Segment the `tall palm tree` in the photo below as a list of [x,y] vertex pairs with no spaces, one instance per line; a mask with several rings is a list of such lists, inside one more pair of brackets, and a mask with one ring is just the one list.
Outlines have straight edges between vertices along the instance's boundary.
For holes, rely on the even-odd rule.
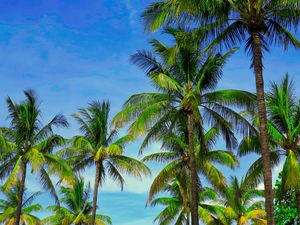
[[[5,200],[1,199],[0,202],[0,223],[6,225],[10,225],[15,224],[16,218],[16,212],[18,204],[18,198],[20,190],[20,184],[19,182],[14,186],[7,192],[3,192],[1,193],[5,196]],[[24,189],[22,208],[21,214],[20,217],[20,223],[24,225],[24,224],[31,225],[41,225],[41,220],[40,222],[39,218],[32,214],[32,213],[40,211],[42,209],[41,205],[37,204],[32,204],[35,199],[40,193],[41,192],[36,192],[30,195],[31,196],[26,196],[26,189]]]
[[83,134],[82,136],[75,136],[71,141],[71,148],[63,149],[60,153],[67,157],[72,166],[75,171],[81,171],[88,167],[95,166],[95,177],[92,214],[92,224],[94,225],[96,216],[98,189],[103,183],[106,177],[108,176],[119,183],[122,190],[125,181],[121,173],[125,172],[126,173],[141,178],[142,174],[150,174],[150,170],[141,162],[133,158],[123,155],[124,151],[124,147],[127,142],[131,140],[130,136],[125,136],[121,138],[117,139],[117,129],[109,130],[109,113],[110,107],[109,102],[104,101],[102,102],[94,101],[85,110],[84,108],[80,109],[78,114],[73,114],[73,116],[80,125],[80,129]]
[[263,198],[263,190],[258,190],[253,188],[251,182],[249,185],[249,181],[247,178],[240,181],[236,177],[232,177],[230,185],[225,191],[223,195],[224,199],[225,210],[224,212],[226,217],[230,219],[235,221],[239,225],[246,225],[250,224],[259,225],[263,225],[267,224],[267,220],[265,219],[266,215],[266,211],[264,209],[264,201],[258,199]]
[[7,105],[9,113],[10,126],[6,128],[4,127],[0,128],[1,149],[3,153],[1,158],[0,173],[0,180],[7,178],[3,186],[4,191],[8,191],[19,179],[20,183],[20,188],[17,207],[15,224],[19,225],[23,202],[23,198],[27,169],[30,165],[31,171],[37,173],[42,184],[45,189],[49,190],[58,203],[57,195],[54,186],[51,181],[50,174],[58,175],[62,181],[72,182],[73,178],[73,173],[71,169],[65,161],[59,157],[53,154],[53,150],[58,147],[64,145],[64,138],[54,133],[53,128],[58,127],[65,127],[69,124],[63,115],[57,115],[46,125],[42,127],[41,113],[37,99],[33,91],[29,90],[24,92],[26,99],[18,104],[14,103],[8,96],[7,101]]
[[290,46],[299,48],[300,42],[289,32],[292,28],[296,29],[299,23],[300,13],[300,5],[298,0],[293,1],[283,0],[226,0],[222,1],[216,0],[164,0],[166,1],[154,2],[148,7],[143,14],[146,25],[152,31],[157,29],[163,25],[176,22],[183,23],[192,19],[197,23],[189,23],[193,26],[199,22],[205,25],[209,32],[210,30],[214,41],[213,45],[221,43],[228,47],[236,46],[238,44],[245,43],[245,48],[251,56],[252,65],[255,74],[258,105],[260,139],[261,143],[264,165],[263,169],[266,201],[266,209],[268,213],[268,224],[274,224],[274,207],[272,193],[272,175],[268,144],[267,127],[267,121],[264,90],[263,67],[263,53],[268,50],[272,44],[283,46],[285,50]]
[[[195,42],[188,38],[193,33],[170,28],[165,31],[172,35],[175,40],[175,46],[168,47],[157,40],[150,41],[154,51],[161,60],[157,60],[151,52],[139,51],[132,57],[132,62],[142,68],[151,81],[158,92],[137,94],[129,98],[124,105],[124,109],[115,116],[113,122],[116,127],[121,127],[133,121],[129,129],[129,134],[135,137],[145,134],[149,128],[159,126],[163,123],[167,123],[178,118],[180,114],[186,116],[188,127],[188,137],[191,190],[192,201],[191,203],[192,225],[198,225],[198,210],[197,201],[198,197],[196,161],[195,160],[194,135],[193,131],[196,123],[203,130],[205,120],[206,121],[213,124],[217,123],[220,129],[226,133],[227,129],[223,129],[230,122],[242,128],[246,125],[243,118],[233,110],[228,107],[228,105],[244,106],[253,106],[253,95],[245,91],[233,90],[226,90],[214,91],[222,74],[222,68],[228,58],[234,50],[230,51],[224,55],[218,54],[214,55],[210,54],[203,54],[203,49],[206,48],[205,43]],[[205,149],[205,144],[200,145]],[[200,134],[205,133],[200,130]]]
[[75,183],[73,187],[61,187],[60,191],[62,196],[61,202],[65,205],[60,207],[56,205],[50,206],[47,208],[55,214],[48,217],[43,220],[43,224],[56,225],[93,225],[91,224],[101,225],[112,224],[111,218],[103,215],[97,214],[94,222],[92,222],[92,204],[89,200],[91,190],[90,189],[90,185],[85,186],[83,178],[77,178]]
[[[268,121],[267,126],[269,137],[269,144],[272,148],[271,155],[271,162],[272,166],[278,165],[281,158],[285,158],[282,174],[282,188],[281,193],[292,188],[295,190],[297,202],[298,216],[300,219],[300,188],[299,184],[300,178],[300,147],[299,143],[300,133],[300,105],[299,101],[296,97],[294,89],[294,83],[289,78],[287,74],[280,84],[272,83],[270,92],[267,93],[267,105]],[[253,152],[259,153],[261,147],[257,135],[252,135],[244,138],[239,147],[239,152],[241,156]],[[260,170],[262,169],[263,159],[259,158],[252,166],[248,172],[252,177],[256,183],[260,181],[261,175]],[[254,117],[253,121],[257,123],[257,118]]]
[[[182,224],[190,225],[190,217],[189,200],[185,200],[188,195],[188,190],[189,183],[184,179],[189,177],[187,176],[183,176],[180,174],[177,179],[175,179],[162,190],[163,193],[169,193],[171,196],[161,196],[151,200],[150,206],[154,207],[160,205],[165,207],[156,217],[153,222],[158,222],[159,225]],[[224,208],[222,206],[209,203],[211,201],[217,200],[218,196],[214,190],[210,188],[202,188],[199,194],[199,201],[198,210],[200,215],[200,219],[203,223],[212,225],[215,224],[226,224],[222,223],[223,219],[223,212]],[[221,219],[217,218],[221,214]]]

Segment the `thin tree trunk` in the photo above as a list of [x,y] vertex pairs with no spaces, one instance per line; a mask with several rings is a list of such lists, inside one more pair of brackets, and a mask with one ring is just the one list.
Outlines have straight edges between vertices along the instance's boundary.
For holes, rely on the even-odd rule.
[[22,171],[20,183],[20,189],[18,195],[18,203],[16,213],[16,218],[15,225],[20,225],[20,219],[22,211],[23,200],[23,196],[25,187],[26,171],[27,164],[26,160],[22,160]]
[[187,218],[186,219],[186,225],[190,225],[190,214],[187,210],[186,215]]
[[298,187],[295,191],[296,197],[297,210],[298,216],[298,224],[300,224],[300,190]]
[[265,103],[264,90],[263,69],[262,58],[262,50],[261,41],[258,33],[253,33],[252,35],[254,43],[254,56],[253,54],[255,76],[256,80],[256,86],[258,105],[258,110],[260,126],[259,125],[260,136],[260,140],[262,153],[263,165],[263,171],[265,192],[265,196],[266,200],[265,203],[267,215],[268,225],[275,225],[274,218],[274,206],[272,188],[272,173],[271,168],[270,153],[268,144],[267,123],[266,107]]
[[183,200],[183,209],[186,216],[186,225],[190,225],[189,211],[188,206],[188,197],[187,190],[185,189],[182,195],[184,196],[182,196]]
[[191,219],[192,225],[199,225],[198,212],[198,193],[197,176],[195,157],[194,145],[193,124],[193,116],[190,112],[188,115],[188,132],[189,152],[189,160],[190,178],[191,176],[190,182],[190,186],[191,196],[190,203]]
[[96,169],[95,182],[94,186],[93,201],[92,218],[91,225],[95,225],[96,214],[97,206],[98,189],[99,188],[100,180],[101,166],[99,162],[96,162]]

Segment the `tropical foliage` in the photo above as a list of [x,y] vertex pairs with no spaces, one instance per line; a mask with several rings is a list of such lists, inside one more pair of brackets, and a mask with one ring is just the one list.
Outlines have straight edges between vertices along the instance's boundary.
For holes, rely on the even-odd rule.
[[98,189],[103,183],[106,177],[109,176],[119,184],[122,190],[124,185],[125,181],[122,175],[123,172],[141,178],[143,174],[150,174],[149,169],[141,162],[133,158],[125,156],[123,153],[125,144],[130,140],[130,135],[117,139],[117,129],[109,130],[109,122],[108,120],[110,107],[109,102],[104,101],[102,102],[93,101],[86,110],[85,108],[80,109],[78,114],[73,114],[73,116],[80,125],[80,130],[84,135],[73,137],[71,141],[71,147],[61,150],[60,154],[67,158],[72,167],[76,172],[84,170],[86,168],[94,165],[95,169],[95,178],[93,202],[92,224],[94,223],[96,216]]
[[[54,211],[54,215],[48,217],[43,220],[43,224],[56,225],[70,225],[72,224],[77,225],[92,224],[92,202],[89,201],[89,197],[91,191],[89,183],[85,188],[84,181],[82,178],[78,178],[74,186],[70,188],[66,187],[61,187],[61,193],[62,197],[61,202],[64,206],[59,207],[56,205],[48,207],[48,210]],[[98,214],[97,213],[94,225],[101,225],[112,224],[110,217]]]
[[[284,158],[283,170],[281,174],[281,182],[280,189],[277,194],[282,196],[291,189],[295,191],[297,202],[300,202],[299,179],[300,179],[299,148],[299,143],[300,127],[299,123],[300,119],[300,108],[299,101],[296,97],[294,89],[294,85],[292,81],[290,81],[288,75],[286,75],[279,84],[272,83],[270,92],[267,93],[267,100],[268,124],[267,128],[268,130],[270,146],[272,146],[271,157],[271,162],[273,166],[280,164],[280,159]],[[257,135],[253,136],[246,136],[240,145],[239,150],[240,155],[244,155],[250,152],[260,153],[260,143]],[[252,177],[254,182],[258,183],[260,181],[263,159],[259,158],[252,166],[248,172]],[[254,114],[252,123],[257,124],[257,119]],[[298,211],[300,216],[300,205]]]
[[[263,54],[276,44],[286,49],[290,46],[298,48],[300,43],[291,32],[300,24],[300,0],[166,0],[150,4],[142,16],[147,30],[154,31],[162,27],[164,34],[168,34],[171,41],[165,44],[156,39],[150,41],[151,51],[139,50],[131,58],[132,63],[141,68],[153,86],[153,91],[133,95],[125,102],[121,111],[111,118],[109,101],[94,101],[71,116],[76,120],[80,134],[67,139],[57,133],[59,128],[67,128],[69,124],[65,116],[58,114],[44,125],[39,101],[33,90],[24,91],[25,99],[16,104],[9,96],[6,100],[8,112],[8,126],[0,126],[0,179],[1,183],[0,204],[0,223],[6,225],[112,225],[111,217],[99,214],[98,192],[108,178],[116,182],[122,191],[125,184],[125,174],[139,179],[152,173],[145,162],[163,163],[163,167],[156,175],[150,187],[146,205],[163,207],[153,221],[160,225],[197,225],[201,223],[209,225],[267,225],[296,223],[300,218],[300,100],[292,82],[287,74],[280,83],[272,82],[269,91],[264,89]],[[224,90],[219,88],[225,64],[242,43],[251,58],[251,66],[254,70],[256,82],[256,94],[243,90],[232,89]],[[26,189],[29,171],[37,177],[42,188],[51,194],[55,202],[47,208],[50,215],[42,219],[37,216],[43,208],[34,201],[41,193]],[[252,153],[258,154],[258,159],[254,161],[243,178],[231,177],[224,172],[230,169],[238,170],[239,158],[233,153],[235,148],[239,157]],[[142,159],[126,156],[125,146],[141,137],[143,138],[140,148],[136,151]],[[283,168],[273,191],[272,187],[272,169],[282,164]],[[93,171],[94,186],[92,191],[89,183],[85,184],[82,175],[86,170]],[[153,143],[160,143],[162,148],[145,156],[144,151]],[[265,190],[259,190],[257,186],[263,182]],[[127,127],[127,133],[119,129]],[[275,192],[275,210],[273,198]],[[219,148],[220,143],[225,147]]]
[[[15,224],[16,220],[16,212],[18,204],[18,198],[20,191],[20,183],[18,182],[7,192],[2,192],[6,199],[0,200],[0,223],[6,225],[10,225]],[[40,204],[32,204],[35,200],[40,194],[40,192],[36,192],[28,196],[27,197],[26,189],[24,189],[23,199],[22,204],[22,209],[20,217],[20,222],[21,224],[32,225],[40,225],[42,224],[40,220],[35,214],[43,208]]]
[[23,202],[23,196],[27,171],[27,167],[31,165],[31,172],[37,173],[42,185],[45,189],[49,190],[58,203],[58,197],[50,176],[51,174],[58,175],[62,181],[67,181],[72,184],[73,177],[73,173],[69,165],[61,158],[53,154],[53,150],[58,147],[64,145],[64,138],[52,132],[54,127],[65,127],[69,125],[66,119],[63,115],[57,115],[47,124],[43,127],[41,120],[41,113],[37,99],[33,91],[29,90],[24,92],[26,99],[18,104],[14,103],[9,96],[6,101],[9,113],[9,117],[10,127],[0,127],[1,148],[4,154],[1,154],[0,177],[1,180],[6,179],[2,190],[8,191],[19,181],[20,188],[18,194],[18,204],[16,212],[16,224],[19,224]]
[[290,225],[297,224],[298,210],[297,211],[296,198],[295,192],[293,189],[287,190],[283,196],[282,193],[282,183],[281,181],[282,173],[280,173],[278,178],[275,184],[275,190],[277,194],[275,200],[275,221],[277,224],[281,224]]
[[255,96],[248,92],[239,90],[215,90],[219,80],[222,75],[222,68],[229,57],[234,51],[234,48],[225,54],[204,54],[203,49],[203,43],[199,42],[192,43],[186,38],[192,36],[192,32],[188,32],[170,28],[164,32],[171,34],[176,43],[175,46],[168,47],[157,40],[151,40],[153,51],[157,57],[151,52],[139,51],[131,57],[133,62],[144,70],[146,75],[158,92],[136,94],[130,97],[124,105],[124,109],[116,115],[113,121],[116,127],[121,127],[128,123],[132,122],[129,129],[129,134],[135,137],[148,133],[142,147],[144,147],[156,139],[156,133],[166,132],[160,128],[167,124],[171,127],[176,126],[178,118],[184,117],[187,127],[186,131],[189,151],[189,167],[191,179],[191,193],[192,197],[191,208],[192,218],[193,224],[198,223],[197,189],[197,175],[194,140],[195,137],[194,132],[197,126],[200,142],[204,152],[207,148],[204,139],[204,125],[216,126],[225,138],[229,148],[234,147],[234,141],[231,140],[232,128],[242,131],[248,131],[249,127],[247,121],[229,106],[244,107],[253,109],[255,104],[254,100]]
[[[291,46],[299,49],[300,43],[290,31],[293,28],[297,29],[300,19],[300,5],[298,0],[293,1],[277,0],[273,1],[261,0],[226,0],[222,1],[216,0],[166,0],[152,3],[143,13],[143,18],[147,28],[152,31],[156,30],[163,25],[168,25],[176,23],[180,25],[185,24],[192,26],[199,24],[204,25],[206,31],[206,39],[214,39],[211,46],[222,45],[228,48],[241,44],[245,44],[245,49],[251,57],[251,66],[254,70],[256,81],[256,88],[258,104],[259,128],[259,132],[261,144],[261,153],[264,161],[263,168],[264,180],[266,199],[266,209],[268,213],[268,218],[269,224],[274,224],[274,210],[272,192],[272,179],[271,164],[269,154],[267,130],[266,128],[267,120],[264,92],[263,61],[263,53],[269,51],[271,45],[281,46],[286,49]],[[200,31],[201,35],[204,32]]]
[[246,225],[250,224],[261,225],[267,224],[266,215],[264,208],[264,201],[262,200],[263,194],[263,190],[258,190],[253,188],[253,183],[248,184],[249,180],[247,178],[240,181],[236,177],[232,177],[229,187],[225,190],[223,195],[224,199],[225,211],[224,211],[226,218],[230,219],[234,221],[239,225]]
[[[161,191],[170,182],[179,174],[182,176],[184,180],[189,181],[188,175],[189,171],[189,166],[188,161],[189,155],[187,139],[185,134],[186,126],[184,129],[184,124],[181,124],[183,130],[170,130],[164,134],[160,134],[157,138],[162,144],[162,148],[160,152],[150,154],[144,157],[142,161],[152,161],[160,163],[166,163],[163,169],[156,176],[150,188],[148,201],[151,201],[154,195]],[[238,165],[238,160],[232,152],[221,150],[213,150],[214,145],[220,135],[216,127],[213,127],[204,134],[204,142],[207,148],[208,149],[200,148],[200,142],[195,138],[194,144],[195,146],[196,169],[198,174],[202,175],[217,191],[226,188],[226,178],[216,166],[215,164],[234,168]],[[197,180],[199,188],[201,188],[201,180],[198,176]],[[162,129],[166,129],[166,127],[161,127]]]
[[[186,179],[189,176],[183,176],[182,175],[174,179],[171,183],[166,185],[162,191],[163,193],[167,193],[171,196],[161,196],[151,200],[150,205],[154,207],[159,204],[165,208],[158,214],[154,220],[154,222],[158,222],[159,225],[178,224],[183,224],[190,225],[190,213],[189,204],[190,200],[188,197],[188,188],[189,184]],[[220,205],[208,203],[211,201],[214,201],[218,199],[218,195],[213,189],[209,188],[201,188],[199,195],[199,199],[198,210],[201,221],[205,224],[221,224],[224,219],[224,208]]]

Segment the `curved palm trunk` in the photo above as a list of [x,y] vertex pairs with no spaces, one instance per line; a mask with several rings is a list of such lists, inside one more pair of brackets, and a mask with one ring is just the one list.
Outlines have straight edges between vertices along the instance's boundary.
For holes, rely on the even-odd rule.
[[254,56],[253,54],[255,76],[256,80],[256,88],[258,104],[258,111],[260,126],[259,125],[260,136],[260,140],[262,153],[263,165],[263,169],[265,192],[265,196],[266,200],[265,203],[267,215],[268,225],[275,225],[274,218],[274,208],[272,188],[272,175],[270,157],[270,153],[268,143],[267,126],[266,128],[267,122],[266,107],[265,103],[264,90],[263,69],[262,58],[262,50],[261,41],[258,33],[253,33],[252,35],[254,43]]
[[97,206],[97,202],[98,190],[100,182],[101,174],[100,175],[101,171],[101,166],[99,162],[96,162],[96,169],[95,182],[94,186],[93,201],[92,216],[91,225],[95,225],[96,214]]
[[296,197],[297,212],[298,210],[297,214],[298,212],[298,223],[300,223],[300,190],[298,187],[295,191]]
[[189,113],[188,116],[188,132],[189,152],[189,163],[190,175],[191,179],[190,180],[191,194],[190,207],[191,215],[191,219],[192,225],[199,225],[198,210],[198,196],[197,173],[196,168],[195,155],[193,139],[193,117],[191,113]]
[[16,211],[16,218],[15,225],[20,225],[20,219],[22,211],[23,199],[24,190],[25,186],[26,172],[27,162],[24,160],[22,160],[22,171],[20,183],[20,189],[18,195],[18,203]]

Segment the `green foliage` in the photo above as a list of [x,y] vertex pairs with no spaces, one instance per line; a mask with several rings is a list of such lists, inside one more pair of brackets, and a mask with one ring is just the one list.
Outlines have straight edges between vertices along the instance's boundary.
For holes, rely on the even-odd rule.
[[99,102],[95,101],[89,104],[89,107],[79,109],[79,113],[73,115],[73,116],[79,124],[82,135],[73,137],[69,142],[71,146],[58,152],[58,155],[63,156],[72,165],[73,169],[77,172],[83,171],[85,168],[93,166],[95,167],[95,178],[93,202],[92,212],[93,211],[91,223],[95,223],[97,203],[98,189],[103,183],[108,176],[119,184],[122,190],[125,183],[125,180],[122,174],[125,173],[129,174],[141,179],[143,174],[149,175],[150,171],[145,164],[134,158],[123,155],[125,145],[131,140],[131,136],[129,135],[117,139],[118,133],[117,129],[109,129],[109,118],[110,105],[108,101]]
[[[155,2],[149,5],[142,15],[144,21],[147,29],[154,31],[161,27],[173,24],[184,24],[191,27],[196,25],[186,21],[201,21],[200,25],[204,25],[206,35],[206,39],[212,38],[213,42],[212,45],[223,45],[228,48],[244,43],[247,51],[252,55],[254,42],[253,35],[255,33],[259,35],[262,49],[268,51],[271,44],[282,46],[285,50],[290,46],[298,48],[300,44],[296,37],[290,32],[291,28],[296,28],[299,23],[300,10],[298,1],[282,1],[278,0],[274,1],[268,1],[260,0],[256,1],[246,0],[235,1],[227,0],[222,1],[216,0],[164,0],[166,1]],[[203,38],[200,31],[196,31],[198,38]]]
[[[272,211],[273,205],[273,200],[271,192],[272,180],[271,175],[271,166],[277,163],[275,158],[269,159],[268,139],[266,125],[266,117],[263,78],[263,53],[270,51],[270,46],[274,45],[282,47],[286,50],[290,46],[296,48],[300,48],[300,42],[291,32],[292,29],[297,30],[300,20],[300,5],[298,0],[291,1],[286,0],[202,0],[165,0],[152,3],[148,7],[144,12],[142,16],[148,30],[154,31],[163,26],[170,26],[170,24],[183,25],[193,27],[200,24],[200,28],[195,30],[199,40],[205,40],[212,43],[205,49],[212,49],[217,46],[222,48],[224,46],[228,49],[241,45],[245,45],[245,50],[251,57],[251,65],[254,69],[255,74],[259,108],[258,109],[259,118],[261,122],[260,126],[261,138],[263,144],[261,152],[265,161],[257,162],[256,165],[263,166],[264,176],[264,180],[266,184],[266,201],[269,219],[269,224],[274,224]],[[285,164],[285,174],[284,178],[289,177],[284,186],[298,186],[295,181],[299,177],[298,173],[292,180],[291,171],[299,170],[299,166],[293,163]],[[288,156],[290,162],[297,157]],[[201,35],[203,28],[206,30],[205,35]]]
[[35,94],[32,90],[24,91],[24,93],[26,98],[18,104],[13,102],[11,98],[8,97],[6,101],[9,113],[8,117],[10,126],[0,128],[1,150],[5,152],[1,155],[0,174],[0,179],[5,181],[3,188],[5,191],[9,191],[18,181],[18,174],[26,173],[24,167],[28,166],[31,168],[31,172],[37,174],[43,187],[51,193],[57,201],[58,199],[55,188],[50,177],[52,175],[57,175],[63,182],[72,183],[74,178],[71,168],[65,161],[55,155],[53,152],[56,148],[63,146],[65,143],[65,139],[61,136],[54,133],[54,128],[67,127],[68,123],[65,117],[59,114],[53,117],[48,124],[43,125],[41,119],[42,114],[39,105],[38,100]]
[[243,225],[250,224],[259,224],[266,225],[267,223],[266,218],[266,213],[264,207],[264,201],[262,200],[263,194],[263,190],[259,190],[251,188],[252,184],[248,184],[249,179],[242,179],[240,182],[236,177],[232,177],[229,187],[223,192],[224,204],[226,208],[224,212],[225,215],[229,220],[234,221],[239,225]]
[[[52,211],[54,214],[44,219],[43,222],[44,225],[69,225],[73,224],[75,225],[90,224],[91,222],[92,204],[89,200],[91,190],[89,183],[86,187],[82,178],[78,178],[73,187],[61,187],[60,191],[62,196],[61,201],[64,204],[60,207],[57,207],[56,205],[48,207],[48,210]],[[107,216],[98,214],[96,217],[95,225],[103,225],[112,224],[111,218]]]
[[66,158],[68,162],[72,165],[75,171],[81,171],[88,167],[98,164],[101,169],[100,178],[99,180],[101,185],[103,183],[106,176],[110,176],[114,180],[119,183],[122,190],[125,181],[121,173],[124,172],[132,175],[141,178],[143,174],[150,174],[149,169],[142,163],[134,158],[128,157],[123,154],[125,145],[132,140],[129,135],[117,139],[118,133],[116,129],[109,130],[109,124],[108,119],[110,107],[109,102],[102,102],[93,101],[86,110],[85,108],[80,109],[78,114],[73,114],[73,116],[80,125],[80,129],[83,134],[82,136],[76,136],[71,139],[70,142],[71,147],[59,151],[58,154]]
[[[153,93],[143,93],[131,96],[126,102],[122,111],[117,114],[113,120],[114,127],[120,127],[130,124],[129,130],[129,134],[136,138],[146,134],[140,153],[142,153],[142,149],[152,142],[158,140],[160,134],[167,133],[172,127],[183,126],[177,121],[183,118],[184,123],[188,122],[188,129],[185,129],[185,137],[188,133],[188,139],[184,142],[189,145],[189,153],[188,157],[190,174],[191,178],[190,181],[192,186],[190,190],[193,197],[191,201],[191,209],[193,216],[193,223],[198,223],[197,194],[197,163],[202,164],[195,160],[195,150],[192,143],[195,135],[196,125],[198,130],[197,134],[200,139],[201,148],[204,152],[206,149],[203,135],[205,126],[211,127],[216,125],[224,138],[228,148],[232,148],[236,145],[236,141],[232,134],[232,130],[237,130],[241,132],[245,132],[249,130],[248,124],[240,114],[230,108],[231,106],[246,108],[251,108],[255,107],[255,96],[248,92],[237,90],[223,90],[215,91],[219,80],[222,76],[222,69],[227,60],[236,49],[233,49],[223,55],[219,53],[215,54],[211,53],[205,54],[205,41],[195,41],[188,38],[192,37],[192,32],[181,29],[168,28],[164,31],[171,35],[175,42],[175,45],[169,47],[156,40],[151,41],[153,52],[139,51],[132,57],[132,62],[144,70],[146,75],[157,91]],[[150,194],[151,195],[163,187],[170,178],[174,177],[174,168],[178,167],[182,167],[182,160],[174,160],[157,176]],[[204,175],[209,178],[214,177],[215,182],[223,183],[223,177],[208,160],[201,166],[202,172],[208,172]],[[182,143],[178,138],[173,136],[173,141]]]
[[282,172],[281,172],[275,184],[275,190],[277,194],[275,200],[275,220],[277,224],[288,225],[292,225],[297,224],[297,209],[295,192],[293,188],[284,192],[284,193],[281,192],[282,188]]
[[[203,47],[204,43],[197,42],[182,43],[178,37],[192,34],[190,31],[171,29],[166,30],[177,43],[172,46],[166,46],[157,40],[151,41],[153,52],[139,51],[132,56],[132,62],[144,70],[145,74],[158,92],[137,94],[132,96],[125,102],[123,110],[116,115],[112,122],[115,127],[122,127],[130,123],[129,134],[135,137],[139,137],[149,132],[149,129],[154,129],[159,128],[159,124],[167,123],[172,121],[182,113],[186,114],[192,112],[198,123],[207,122],[206,125],[211,126],[218,124],[220,132],[223,133],[224,137],[228,137],[229,127],[241,131],[248,132],[249,127],[248,124],[241,115],[229,107],[249,108],[255,108],[255,95],[245,91],[237,90],[215,90],[219,80],[222,76],[222,69],[228,59],[235,50],[234,48],[225,54],[204,54]],[[145,140],[152,141],[156,140],[153,136]],[[147,145],[149,143],[144,143],[143,147]]]
[[[3,194],[5,198],[6,199],[0,199],[0,223],[6,225],[10,225],[15,223],[16,215],[16,210],[18,203],[18,197],[20,190],[20,183],[17,182],[8,192],[4,192],[0,193]],[[36,213],[43,209],[42,208],[40,204],[32,204],[35,200],[40,194],[40,192],[36,192],[32,194],[29,196],[27,196],[26,189],[24,192],[22,209],[20,221],[22,224],[31,225],[40,225],[42,224],[40,220],[37,216],[33,215]]]
[[[189,192],[189,188],[188,175],[180,174],[163,188],[161,192],[169,196],[161,196],[151,200],[150,205],[153,207],[159,205],[165,208],[158,214],[154,220],[156,222],[160,225],[183,224],[190,224],[190,209],[189,207],[190,201],[188,193]],[[199,207],[198,205],[199,219],[205,224],[216,224],[223,225],[222,221],[223,217],[223,212],[224,208],[219,205],[211,203],[211,201],[215,201],[218,196],[214,190],[210,188],[201,188],[201,190],[199,193]]]
[[[300,119],[300,109],[299,100],[296,95],[294,87],[294,83],[290,80],[288,75],[285,75],[280,83],[271,83],[271,90],[266,94],[268,118],[267,128],[269,135],[269,144],[272,149],[271,152],[271,165],[273,167],[279,164],[281,159],[284,159],[283,169],[280,176],[281,181],[276,186],[278,194],[283,196],[293,190],[299,189],[300,171],[300,165],[299,161],[300,157],[299,153]],[[257,134],[257,132],[252,135],[244,137],[239,147],[239,154],[244,155],[250,152],[260,153],[260,145]],[[263,161],[261,156],[257,161],[253,163],[248,172],[247,177],[252,180],[252,183],[257,184],[263,179],[262,173]],[[288,209],[285,207],[280,207],[279,200],[277,199],[276,211],[280,210],[285,217],[284,212]],[[252,120],[254,127],[258,127],[257,115],[252,115],[251,121]],[[294,213],[294,209],[285,215],[287,216]]]
[[[186,128],[182,120],[177,124],[176,128],[170,129],[167,133],[157,136],[158,140],[162,143],[162,148],[160,152],[150,154],[144,157],[142,161],[151,161],[160,162],[166,164],[165,166],[158,174],[155,178],[150,188],[148,202],[172,180],[179,174],[189,174],[189,153],[186,132]],[[216,126],[206,132],[204,136],[206,145],[210,149],[201,148],[200,142],[196,135],[194,143],[195,147],[196,170],[200,174],[217,189],[222,189],[226,187],[226,178],[218,168],[216,165],[220,165],[235,168],[238,164],[238,160],[232,152],[219,150],[213,150],[214,144],[217,139],[221,137],[221,135],[217,130]],[[196,128],[194,133],[197,133],[198,128]],[[161,128],[164,130],[167,128],[162,126]],[[200,177],[198,182],[200,183]]]
[[[161,151],[144,157],[142,161],[153,161],[167,163],[155,178],[150,188],[148,204],[165,206],[163,210],[155,219],[160,225],[189,223],[191,209],[197,212],[197,207],[190,207],[194,201],[198,204],[199,217],[203,223],[228,225],[232,222],[242,225],[251,223],[256,224],[266,224],[266,214],[263,204],[261,191],[254,188],[262,179],[263,166],[269,163],[260,158],[253,163],[245,178],[240,181],[234,176],[228,186],[225,177],[215,164],[236,168],[239,162],[232,152],[212,149],[218,138],[223,137],[227,149],[234,149],[238,144],[234,132],[239,132],[244,136],[238,150],[240,156],[253,152],[262,154],[258,136],[258,118],[256,114],[256,95],[242,90],[216,90],[219,81],[223,75],[222,70],[228,59],[237,49],[232,47],[244,43],[246,51],[252,56],[252,65],[254,65],[254,37],[259,38],[260,50],[268,51],[271,45],[300,47],[300,43],[289,30],[298,26],[300,19],[300,1],[274,0],[270,1],[258,0],[166,0],[152,3],[142,15],[147,28],[152,31],[166,25],[177,24],[179,28],[165,27],[164,32],[172,36],[175,45],[167,46],[157,40],[151,40],[152,52],[139,51],[132,56],[132,62],[143,69],[156,91],[152,93],[144,93],[133,95],[126,101],[122,110],[114,118],[110,129],[108,120],[110,108],[109,101],[93,102],[73,115],[80,126],[81,135],[76,136],[67,141],[59,135],[55,134],[54,129],[58,127],[67,127],[68,123],[64,115],[56,115],[46,126],[42,125],[40,108],[33,90],[25,91],[25,100],[17,104],[7,97],[10,126],[0,128],[0,178],[4,183],[2,189],[6,199],[0,201],[0,223],[11,225],[16,219],[17,206],[21,211],[21,224],[40,225],[41,221],[31,213],[41,209],[40,204],[30,204],[39,193],[34,194],[28,198],[21,191],[26,179],[26,168],[30,168],[32,173],[38,174],[42,186],[54,196],[57,204],[49,207],[53,214],[42,223],[54,225],[111,224],[111,218],[98,214],[93,222],[96,209],[98,187],[109,177],[118,183],[122,189],[125,182],[123,172],[139,178],[144,174],[150,174],[148,167],[141,161],[124,155],[124,148],[127,143],[138,137],[146,135],[139,152],[141,155],[146,147],[155,141],[163,143]],[[278,165],[281,158],[286,157],[280,179],[276,183],[277,197],[275,203],[277,224],[294,224],[297,216],[296,197],[295,190],[299,190],[300,170],[299,138],[300,134],[300,105],[293,91],[293,84],[286,75],[280,84],[272,83],[271,90],[266,96],[268,116],[267,128],[271,150],[271,166]],[[94,205],[90,200],[90,185],[85,186],[83,179],[75,179],[72,168],[76,173],[95,165],[95,182]],[[216,190],[201,187],[201,179],[196,175],[196,186],[191,186],[191,175],[194,171],[206,178]],[[51,179],[52,174],[59,177],[61,200]],[[118,139],[118,129],[129,124],[128,135]],[[224,54],[213,51],[221,44],[230,50]],[[199,191],[199,199],[190,196],[197,187]],[[166,197],[156,197],[161,192],[170,194]],[[248,111],[240,115],[236,109],[245,109]],[[54,154],[54,150],[61,147],[65,148]],[[191,158],[195,159],[195,165],[191,165]],[[201,23],[201,28],[191,28]],[[221,201],[215,190],[222,196]],[[192,121],[191,125],[187,126],[188,121]],[[62,182],[69,185],[63,187]],[[214,201],[215,205],[207,202]]]

